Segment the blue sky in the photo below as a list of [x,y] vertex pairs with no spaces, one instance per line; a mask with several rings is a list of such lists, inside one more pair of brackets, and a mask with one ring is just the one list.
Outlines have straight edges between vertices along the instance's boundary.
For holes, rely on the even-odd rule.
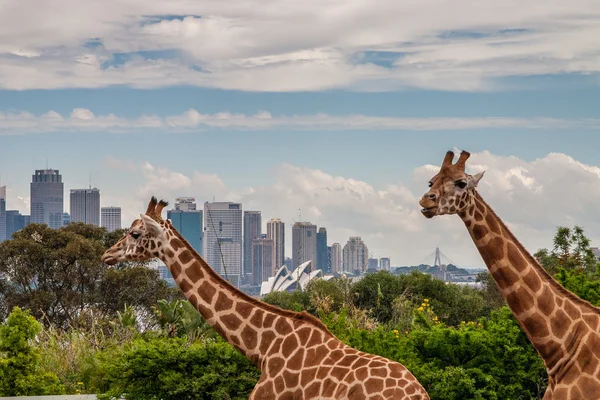
[[249,1],[227,6],[212,1],[162,3],[150,0],[143,5],[113,0],[101,7],[88,2],[75,9],[65,0],[51,7],[40,1],[35,8],[17,2],[0,14],[0,167],[2,183],[7,185],[9,206],[27,212],[30,174],[45,165],[62,170],[66,190],[92,183],[101,189],[104,204],[122,205],[125,225],[142,207],[151,193],[166,197],[193,195],[200,202],[213,198],[237,201],[263,211],[264,219],[281,216],[290,226],[301,208],[303,217],[327,226],[332,241],[344,243],[350,235],[362,235],[376,257],[392,256],[392,265],[418,263],[437,243],[460,265],[478,267],[482,264],[463,228],[450,218],[426,222],[418,213],[417,199],[426,188],[427,177],[449,147],[473,152],[473,169],[490,169],[483,187],[530,250],[549,245],[556,224],[583,224],[592,238],[600,240],[600,211],[589,202],[590,193],[600,193],[599,147],[600,45],[590,38],[599,36],[600,8],[583,1],[548,1],[543,8],[528,3],[517,13],[510,11],[510,4],[427,1],[412,5],[382,0],[378,8],[357,0],[345,4],[275,1],[269,12],[258,12]]

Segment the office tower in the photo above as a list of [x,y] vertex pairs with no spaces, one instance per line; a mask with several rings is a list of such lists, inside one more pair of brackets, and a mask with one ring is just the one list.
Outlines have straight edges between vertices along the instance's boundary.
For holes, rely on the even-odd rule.
[[239,288],[242,263],[242,206],[240,203],[224,202],[214,202],[212,203],[204,202],[204,231],[203,246],[205,259],[212,268]]
[[180,197],[176,199],[173,210],[167,210],[167,219],[171,220],[171,222],[176,230],[181,234],[200,255],[204,255],[203,242],[203,212],[200,210],[196,210],[195,198],[191,197]]
[[327,248],[327,263],[329,267],[329,271],[328,274],[330,274],[332,273],[331,268],[331,260],[332,248],[333,247],[329,246]]
[[179,197],[175,199],[174,209],[180,211],[195,211],[197,210],[196,205],[196,201],[194,197]]
[[64,195],[62,177],[58,170],[48,169],[42,170],[35,170],[30,187],[30,192],[31,204],[30,208],[31,214],[31,223],[45,224],[54,229],[57,229],[63,226],[63,217],[64,207],[63,209]]
[[342,248],[340,244],[338,243],[333,243],[331,247],[331,272],[335,274],[338,274],[342,272]]
[[259,285],[270,277],[274,276],[276,270],[275,261],[275,247],[274,240],[266,238],[266,235],[260,235],[263,237],[252,240],[251,249],[252,285]]
[[368,270],[372,270],[375,271],[379,269],[379,260],[376,258],[368,258]]
[[118,230],[122,228],[121,215],[121,208],[114,206],[110,206],[106,207],[101,207],[101,226],[107,229],[108,232],[112,232]]
[[29,224],[30,220],[30,215],[21,215],[18,210],[6,210],[6,240],[11,239],[13,234],[18,231],[22,229]]
[[65,212],[64,211],[62,221],[62,225],[64,226],[70,223],[71,221],[71,217],[69,213]]
[[254,239],[261,238],[262,232],[262,226],[261,211],[244,211],[243,216],[243,253],[243,271],[242,275],[244,279],[250,281],[250,275],[254,272],[253,263],[252,248]]
[[350,237],[343,249],[343,271],[358,274],[364,273],[368,267],[368,249],[367,247],[360,237]]
[[322,269],[323,274],[327,274],[331,272],[331,267],[329,261],[327,246],[327,232],[325,227],[320,227],[316,235],[316,265],[315,269]]
[[6,186],[0,186],[0,242],[7,240],[10,237],[7,237],[6,214]]
[[384,257],[380,258],[380,266],[381,270],[389,271],[391,270],[390,259],[389,257]]
[[96,188],[90,188],[86,189],[70,189],[70,218],[71,222],[81,222],[98,226],[100,226],[100,191]]
[[285,265],[288,271],[292,271],[293,267],[292,258],[289,257],[285,257],[284,261],[284,265]]
[[277,270],[285,264],[285,224],[281,220],[277,218],[273,218],[267,222],[267,238],[273,240],[275,248],[275,269]]
[[315,270],[316,258],[316,240],[317,226],[308,222],[296,222],[292,228],[292,254],[293,268],[297,268],[301,264],[307,261],[312,261],[312,266]]

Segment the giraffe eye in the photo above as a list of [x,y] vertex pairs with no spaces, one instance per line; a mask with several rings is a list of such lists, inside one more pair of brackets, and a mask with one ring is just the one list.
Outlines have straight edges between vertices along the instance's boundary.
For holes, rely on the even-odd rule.
[[467,182],[463,181],[457,181],[456,180],[455,185],[461,189],[463,189],[467,186]]
[[141,235],[141,233],[139,232],[131,232],[131,236],[135,239],[138,239]]

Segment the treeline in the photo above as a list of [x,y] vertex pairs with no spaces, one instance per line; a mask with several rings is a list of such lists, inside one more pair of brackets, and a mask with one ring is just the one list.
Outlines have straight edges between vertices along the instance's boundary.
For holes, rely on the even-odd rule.
[[[72,224],[54,231],[42,225],[31,225],[0,246],[0,312],[3,322],[0,326],[0,396],[90,393],[98,393],[102,399],[247,399],[259,376],[259,371],[211,329],[189,302],[182,300],[178,290],[168,288],[155,271],[138,264],[122,264],[110,269],[100,263],[100,255],[120,237],[121,232],[109,234],[104,229],[82,224]],[[408,367],[428,390],[432,399],[542,399],[547,380],[542,362],[512,316],[487,272],[479,275],[484,291],[448,284],[421,273],[398,276],[385,272],[367,275],[355,284],[344,278],[313,282],[303,291],[269,294],[264,301],[292,310],[307,310],[320,318],[337,337],[355,348],[399,361]],[[565,287],[596,305],[600,305],[600,277],[597,260],[591,257],[590,243],[579,226],[572,229],[560,227],[550,250],[540,250],[535,256]]]

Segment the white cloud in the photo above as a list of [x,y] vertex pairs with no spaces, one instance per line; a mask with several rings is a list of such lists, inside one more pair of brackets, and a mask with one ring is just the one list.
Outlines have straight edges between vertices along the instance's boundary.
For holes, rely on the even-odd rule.
[[[375,5],[366,0],[330,1],[311,1],[273,0],[266,6],[260,1],[213,1],[107,0],[99,3],[64,0],[55,1],[29,0],[4,5],[0,14],[0,88],[21,90],[39,88],[90,87],[124,84],[145,88],[181,84],[256,91],[293,91],[347,88],[358,90],[391,90],[408,87],[433,88],[447,90],[490,90],[499,88],[496,77],[573,73],[598,75],[600,50],[596,39],[600,34],[600,4],[593,0],[549,0],[542,2],[452,0],[399,1],[381,0]],[[402,52],[402,56],[383,66],[370,63],[372,51]],[[176,18],[160,18],[165,15],[180,15]]]
[[76,108],[67,116],[62,116],[53,110],[39,116],[26,111],[18,112],[0,112],[0,135],[7,135],[62,131],[88,132],[92,131],[125,132],[144,132],[150,130],[169,132],[192,131],[208,129],[257,130],[283,129],[292,131],[305,130],[461,130],[495,128],[550,129],[589,129],[596,130],[600,128],[600,119],[565,119],[545,117],[524,118],[506,117],[447,117],[413,118],[374,116],[356,114],[344,115],[317,114],[305,115],[281,115],[275,116],[264,110],[252,115],[231,113],[227,111],[211,114],[203,114],[193,108],[179,115],[161,117],[154,115],[144,115],[133,118],[120,117],[113,114],[95,115],[90,109]]
[[[325,171],[286,164],[280,165],[268,184],[243,188],[230,188],[216,175],[208,175],[198,171],[177,172],[163,166],[146,163],[135,167],[142,172],[142,181],[131,195],[110,193],[110,188],[102,189],[113,202],[123,207],[123,224],[127,225],[143,211],[150,196],[154,195],[172,201],[179,196],[195,196],[199,207],[205,201],[237,201],[242,202],[244,210],[262,210],[263,224],[270,218],[279,217],[286,223],[287,253],[291,252],[291,225],[298,220],[310,221],[328,229],[328,243],[338,242],[344,245],[349,236],[361,236],[375,257],[391,256],[393,265],[434,262],[426,257],[439,245],[442,251],[455,262],[462,266],[483,267],[483,263],[460,219],[455,216],[438,217],[428,221],[420,214],[418,200],[427,189],[426,181],[437,172],[438,166],[421,166],[414,170],[414,182],[396,182],[377,188],[367,182],[347,177],[331,175]],[[485,169],[486,173],[480,184],[479,191],[529,251],[534,252],[543,247],[551,247],[553,235],[557,225],[582,225],[595,246],[600,245],[600,211],[597,206],[597,200],[600,196],[600,166],[586,165],[562,153],[551,153],[542,158],[529,162],[513,157],[500,156],[487,152],[473,153],[468,162],[468,171],[473,173]]]

